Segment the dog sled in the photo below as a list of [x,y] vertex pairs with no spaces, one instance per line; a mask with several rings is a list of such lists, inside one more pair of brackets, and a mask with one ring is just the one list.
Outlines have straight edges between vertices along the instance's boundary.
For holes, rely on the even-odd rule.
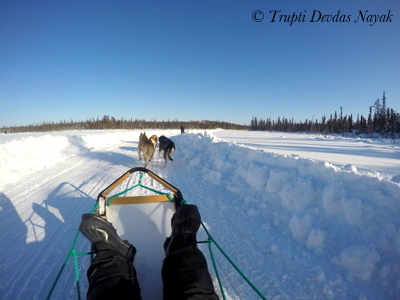
[[[96,214],[111,222],[122,240],[127,240],[135,246],[137,250],[134,263],[137,273],[143,299],[162,299],[162,286],[161,269],[163,260],[165,256],[163,246],[165,239],[171,235],[171,218],[177,208],[188,203],[183,197],[181,191],[148,169],[140,167],[136,167],[126,172],[107,187],[99,193],[95,204],[91,212]],[[214,255],[213,248],[218,250],[222,255],[261,299],[267,299],[254,285],[223,250],[213,238],[202,222],[201,227],[207,236],[207,240],[197,242],[208,244],[210,262],[209,267],[213,266],[215,276],[220,287],[215,289],[222,299],[227,299]],[[79,257],[93,254],[93,252],[77,253],[76,248],[77,241],[80,234],[78,229],[69,252],[55,279],[46,299],[50,299],[65,268],[68,261],[72,257],[75,273],[77,298],[81,299],[79,268]]]
[[[124,174],[108,187],[100,193],[97,202],[97,214],[113,224],[122,240],[127,240],[136,246],[137,252],[135,259],[135,267],[138,274],[143,299],[162,299],[162,292],[161,267],[165,254],[162,246],[165,240],[171,233],[171,219],[173,214],[181,204],[182,200],[181,192],[176,188],[162,179],[152,172],[143,168],[135,168]],[[125,189],[122,184],[136,173],[138,174],[138,183],[132,187]],[[148,186],[143,182],[148,179],[144,177],[145,174],[161,186],[156,189]],[[133,193],[133,196],[129,193],[139,187],[142,188],[142,194]],[[112,191],[116,193],[111,196]]]

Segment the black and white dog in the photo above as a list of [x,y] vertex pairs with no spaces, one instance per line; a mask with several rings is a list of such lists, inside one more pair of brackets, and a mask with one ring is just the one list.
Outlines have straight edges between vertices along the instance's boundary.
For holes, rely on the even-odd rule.
[[159,155],[161,155],[161,150],[163,150],[164,154],[163,156],[165,161],[165,163],[164,168],[167,164],[168,160],[174,161],[173,160],[172,156],[173,157],[175,150],[175,146],[174,142],[170,139],[163,135],[159,137]]

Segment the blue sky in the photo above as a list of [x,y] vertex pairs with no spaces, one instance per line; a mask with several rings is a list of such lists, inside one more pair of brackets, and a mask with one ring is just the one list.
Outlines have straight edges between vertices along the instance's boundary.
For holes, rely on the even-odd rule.
[[[343,114],[362,114],[367,116],[369,107],[385,90],[388,107],[400,110],[400,7],[398,0],[345,0],[269,0],[214,1],[209,0],[161,1],[75,1],[67,0],[19,1],[3,0],[0,4],[0,127],[35,124],[45,121],[84,120],[108,115],[116,118],[158,120],[217,120],[249,125],[252,116],[275,119],[279,116],[301,120],[328,116],[343,107]],[[326,15],[350,15],[350,22],[310,22],[315,9]],[[371,26],[367,21],[355,23],[360,11],[370,14],[387,15],[390,9],[392,22],[378,22]],[[304,22],[286,22],[277,20],[280,14],[291,15],[304,15]],[[264,13],[264,20],[256,23],[251,16],[257,9]],[[273,23],[271,10],[279,10]]]

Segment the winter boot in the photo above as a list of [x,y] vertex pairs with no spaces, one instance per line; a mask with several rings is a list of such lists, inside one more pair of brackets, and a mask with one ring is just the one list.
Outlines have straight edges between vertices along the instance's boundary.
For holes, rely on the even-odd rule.
[[171,220],[172,232],[170,237],[165,241],[164,246],[166,257],[163,262],[162,272],[163,286],[163,300],[190,300],[194,299],[209,300],[218,300],[219,298],[215,292],[212,280],[207,267],[207,262],[203,254],[197,246],[196,235],[201,223],[201,218],[198,210],[195,205],[181,205],[174,214]]
[[164,244],[164,248],[166,255],[173,253],[185,253],[196,252],[197,244],[196,235],[201,223],[201,217],[199,212],[197,206],[193,205],[181,205],[172,217],[171,222],[172,232],[170,237],[166,239]]
[[[134,255],[128,253],[125,257],[117,248],[107,241],[100,241],[92,244],[93,250],[97,253],[92,263],[87,272],[87,275],[89,286],[87,293],[87,300],[107,300],[111,299],[126,300],[141,300],[140,289],[135,269],[133,265],[133,259]],[[130,251],[136,248],[131,247],[129,250]]]
[[124,257],[128,257],[133,261],[134,256],[136,252],[136,248],[127,241],[122,241],[118,235],[115,229],[111,223],[98,216],[94,214],[82,214],[82,220],[79,229],[86,238],[93,244],[100,242],[105,242],[109,243],[115,247]]

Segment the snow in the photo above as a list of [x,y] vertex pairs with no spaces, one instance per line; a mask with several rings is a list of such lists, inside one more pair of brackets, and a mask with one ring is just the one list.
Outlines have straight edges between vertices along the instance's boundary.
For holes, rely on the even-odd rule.
[[[151,170],[180,189],[187,202],[198,205],[206,226],[217,242],[260,291],[269,299],[400,299],[400,145],[389,140],[361,139],[348,137],[299,134],[215,130],[211,131],[194,131],[181,135],[175,130],[148,130],[148,134],[166,135],[174,141],[177,149],[173,160],[163,169],[164,163],[157,154]],[[130,168],[144,164],[138,161],[137,146],[139,131],[107,130],[12,134],[0,134],[0,224],[4,231],[0,237],[3,248],[0,252],[0,299],[44,299],[48,292],[70,248],[80,222],[81,215],[91,211],[99,192]],[[216,257],[224,286],[229,299],[260,299],[217,251]],[[73,264],[69,261],[54,292],[52,299],[76,299]],[[79,263],[82,297],[87,287],[85,272],[89,263],[89,257],[81,257]],[[80,236],[77,242],[77,251],[89,251],[89,242]],[[206,245],[200,244],[200,248],[208,257]],[[199,241],[205,237],[203,230],[199,235]],[[131,241],[139,247],[142,241]]]

